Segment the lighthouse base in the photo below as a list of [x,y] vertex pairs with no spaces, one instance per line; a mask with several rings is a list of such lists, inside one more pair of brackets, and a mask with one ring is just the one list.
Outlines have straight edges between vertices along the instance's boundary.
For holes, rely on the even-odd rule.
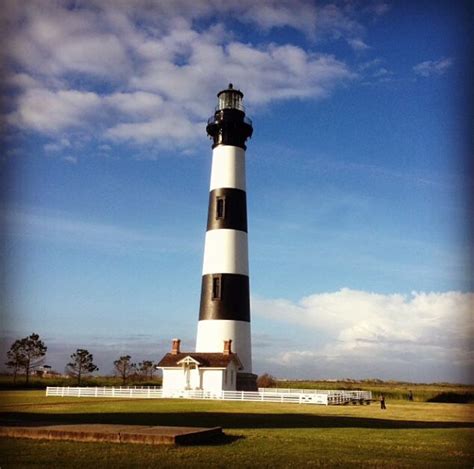
[[250,373],[237,373],[236,390],[243,391],[258,391],[257,382],[257,375]]

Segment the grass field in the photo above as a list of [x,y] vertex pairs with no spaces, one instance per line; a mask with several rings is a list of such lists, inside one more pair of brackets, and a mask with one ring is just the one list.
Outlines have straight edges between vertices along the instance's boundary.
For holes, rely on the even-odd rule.
[[57,398],[46,398],[43,391],[2,391],[1,414],[31,420],[45,420],[66,423],[110,423],[189,426],[223,426],[226,436],[223,441],[210,445],[176,447],[95,443],[57,442],[16,439],[1,439],[1,468],[38,467],[50,468],[105,467],[293,467],[461,467],[472,468],[474,464],[474,450],[471,443],[474,435],[474,406],[470,404],[452,404],[397,401],[387,401],[388,409],[383,412],[378,405],[329,407],[291,404],[249,403],[178,400],[140,400]]

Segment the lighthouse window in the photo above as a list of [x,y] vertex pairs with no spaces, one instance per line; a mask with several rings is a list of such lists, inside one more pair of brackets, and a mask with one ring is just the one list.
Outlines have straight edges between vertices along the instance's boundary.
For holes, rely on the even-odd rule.
[[212,300],[219,300],[221,299],[222,291],[222,279],[220,275],[217,275],[212,277]]
[[225,197],[217,197],[216,204],[216,219],[224,219],[225,217]]

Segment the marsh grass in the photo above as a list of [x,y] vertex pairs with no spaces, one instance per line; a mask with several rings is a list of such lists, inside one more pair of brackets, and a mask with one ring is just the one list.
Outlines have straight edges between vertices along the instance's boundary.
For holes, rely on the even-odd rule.
[[474,387],[468,385],[445,383],[412,383],[393,381],[383,381],[382,380],[367,380],[315,381],[310,380],[286,381],[277,381],[277,387],[283,388],[306,389],[327,389],[350,390],[363,390],[372,391],[373,397],[377,400],[383,393],[387,399],[408,400],[409,392],[413,393],[414,401],[425,402],[446,402],[461,403],[474,402]]
[[474,454],[471,443],[474,427],[473,405],[411,402],[388,400],[388,409],[382,412],[378,405],[333,407],[287,404],[222,402],[218,401],[58,398],[45,398],[44,392],[32,391],[1,392],[3,398],[0,408],[2,416],[32,422],[48,421],[60,423],[108,423],[187,426],[222,426],[229,438],[221,444],[178,447],[42,441],[15,439],[1,439],[2,467],[148,467],[361,467],[472,467]]

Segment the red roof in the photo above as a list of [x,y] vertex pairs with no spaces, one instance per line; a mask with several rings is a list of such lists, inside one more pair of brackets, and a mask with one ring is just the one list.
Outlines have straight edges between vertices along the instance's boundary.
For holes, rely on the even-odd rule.
[[178,363],[186,357],[190,357],[198,362],[200,367],[219,368],[226,368],[230,362],[235,361],[240,369],[242,366],[238,356],[234,353],[225,356],[223,353],[201,353],[197,352],[183,353],[185,352],[177,354],[167,353],[160,361],[157,365],[159,367],[181,367]]

